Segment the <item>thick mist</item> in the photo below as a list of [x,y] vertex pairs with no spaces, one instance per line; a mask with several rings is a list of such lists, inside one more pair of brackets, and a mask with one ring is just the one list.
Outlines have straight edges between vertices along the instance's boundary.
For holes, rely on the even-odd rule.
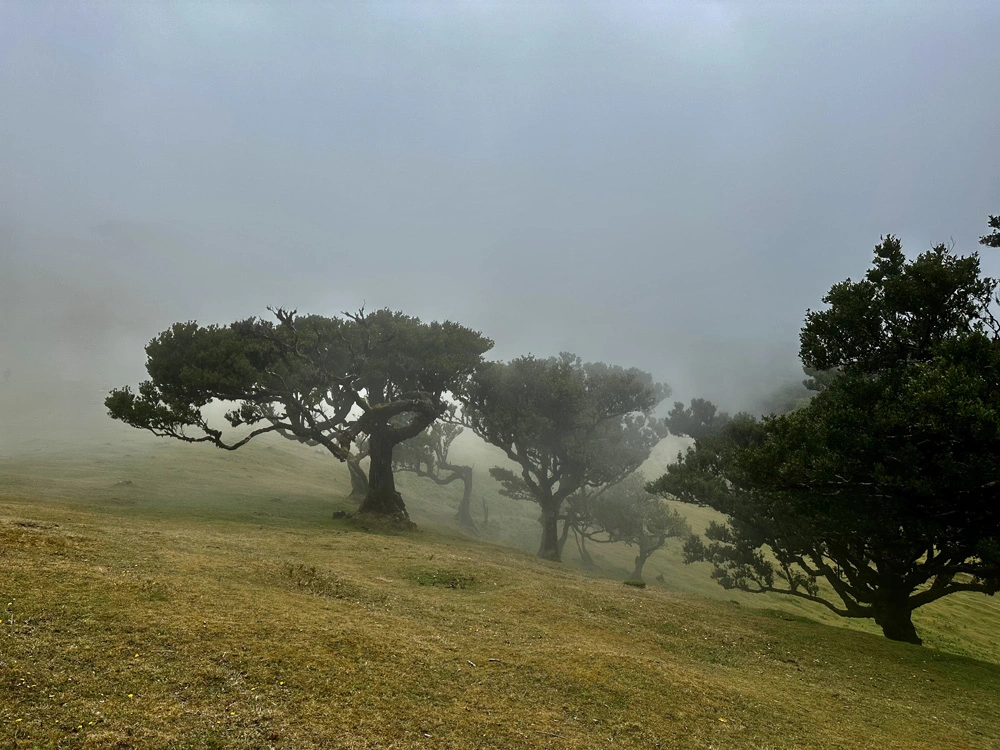
[[[451,318],[494,337],[497,358],[574,351],[584,358],[644,368],[673,385],[676,399],[705,396],[732,410],[752,407],[781,384],[798,380],[797,335],[803,316],[834,282],[863,274],[879,236],[895,232],[912,254],[944,240],[972,253],[988,213],[1000,211],[1000,175],[993,160],[1000,106],[993,92],[1000,73],[999,8],[989,3],[768,5],[716,3],[454,4],[59,3],[7,2],[0,7],[0,371],[0,448],[105,420],[101,401],[108,388],[141,379],[144,342],[176,320],[228,323],[279,305],[322,314],[387,306],[429,319]],[[997,276],[1000,264],[986,256],[983,268]]]

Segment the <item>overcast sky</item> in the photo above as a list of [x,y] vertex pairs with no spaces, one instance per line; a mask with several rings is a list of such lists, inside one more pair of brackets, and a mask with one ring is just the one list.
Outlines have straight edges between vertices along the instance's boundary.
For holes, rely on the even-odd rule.
[[[0,2],[0,367],[12,369],[11,383],[47,375],[119,385],[142,376],[143,343],[176,320],[226,323],[282,305],[320,314],[387,306],[428,319],[454,319],[494,337],[496,358],[573,351],[584,357],[643,367],[672,384],[679,399],[703,394],[735,408],[797,373],[797,336],[804,314],[834,282],[863,274],[881,234],[897,233],[911,254],[951,239],[962,252],[975,251],[989,212],[1000,213],[1000,44],[1000,2],[681,3],[577,2],[320,3],[294,2],[4,2]],[[1000,276],[998,258],[986,256],[985,269]]]

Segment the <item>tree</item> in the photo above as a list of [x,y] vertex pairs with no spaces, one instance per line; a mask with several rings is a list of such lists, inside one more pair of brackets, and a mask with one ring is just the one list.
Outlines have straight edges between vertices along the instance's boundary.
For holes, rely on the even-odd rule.
[[455,518],[468,529],[476,529],[471,512],[471,504],[473,484],[473,467],[454,463],[450,457],[451,446],[464,429],[456,420],[456,405],[450,403],[442,419],[435,422],[418,435],[399,444],[394,454],[393,466],[396,471],[409,472],[430,480],[443,487],[457,481],[462,483],[463,493]]
[[685,436],[698,439],[717,431],[731,419],[728,413],[718,411],[717,406],[706,399],[695,398],[690,401],[690,407],[684,407],[683,402],[675,402],[672,409],[666,417],[666,424],[671,434],[679,436]]
[[[449,404],[441,419],[433,423],[420,434],[397,445],[393,452],[393,472],[410,472],[429,479],[442,486],[461,480],[463,487],[463,496],[456,515],[457,520],[464,526],[474,530],[475,526],[471,513],[471,500],[473,481],[473,467],[455,464],[449,462],[449,454],[452,442],[464,429],[455,419],[456,405]],[[370,456],[367,436],[359,435],[352,450],[345,457],[352,485],[351,497],[362,501],[367,496],[369,485],[368,477],[361,462]],[[311,439],[301,439],[287,430],[279,429],[279,434],[288,439],[315,447],[320,444]],[[394,422],[401,427],[406,420],[397,417]]]
[[980,238],[980,243],[986,246],[994,248],[1000,248],[1000,216],[994,216],[989,216],[988,225],[993,230],[990,234],[985,235]]
[[640,472],[636,472],[618,484],[601,491],[572,497],[577,528],[584,537],[598,543],[620,542],[638,548],[631,579],[642,580],[643,567],[652,554],[663,547],[669,538],[686,537],[692,532],[685,518],[664,500],[646,489],[647,482]]
[[598,363],[582,363],[578,357],[564,353],[557,358],[539,359],[528,355],[506,363],[490,363],[479,370],[459,396],[464,406],[464,417],[475,433],[489,443],[502,449],[520,472],[497,466],[489,471],[501,484],[503,494],[536,502],[541,508],[542,535],[538,555],[546,559],[560,561],[558,523],[563,502],[577,491],[614,484],[638,468],[664,434],[662,423],[651,415],[654,409],[669,393],[669,387],[655,383],[647,372]]
[[[450,322],[423,323],[419,319],[385,309],[336,317],[304,316],[278,308],[275,321],[252,318],[225,326],[201,326],[193,322],[176,324],[146,345],[148,378],[134,393],[129,387],[113,390],[105,402],[111,416],[137,428],[188,442],[207,442],[234,451],[260,435],[277,432],[321,445],[342,462],[351,460],[351,445],[361,437],[367,440],[369,455],[368,491],[359,511],[408,519],[405,506],[395,487],[392,466],[394,446],[421,433],[447,410],[444,394],[461,386],[493,344],[479,333]],[[241,438],[227,438],[221,429],[210,424],[203,408],[214,402],[235,402],[224,418],[232,428],[250,428]]]
[[789,414],[759,420],[741,414],[718,432],[701,439],[653,488],[686,502],[707,505],[727,515],[728,523],[713,523],[707,531],[708,544],[695,536],[685,547],[686,560],[713,562],[713,575],[724,587],[788,594],[820,603],[844,617],[873,618],[889,639],[921,643],[911,618],[914,609],[959,591],[994,593],[1000,588],[1000,414],[1000,327],[989,308],[998,282],[981,276],[978,255],[960,257],[941,245],[907,262],[897,239],[889,235],[876,249],[874,264],[862,280],[837,283],[824,299],[828,309],[808,312],[801,336],[801,357],[805,367],[836,373],[807,405]]

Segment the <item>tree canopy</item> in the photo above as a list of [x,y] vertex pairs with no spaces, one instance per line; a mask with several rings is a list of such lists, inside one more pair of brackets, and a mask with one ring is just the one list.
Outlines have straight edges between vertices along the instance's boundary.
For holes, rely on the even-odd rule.
[[1000,248],[1000,216],[995,216],[991,215],[988,221],[988,225],[992,230],[989,234],[985,235],[980,238],[980,243],[987,247]]
[[910,615],[914,609],[958,591],[994,593],[1000,588],[1000,412],[1000,342],[990,305],[998,282],[981,275],[978,255],[958,256],[942,245],[907,261],[896,238],[889,236],[876,248],[874,264],[862,280],[837,283],[824,299],[827,309],[808,312],[801,336],[801,357],[805,367],[836,373],[807,405],[791,413],[759,420],[740,414],[716,432],[704,436],[652,487],[682,501],[706,505],[725,513],[729,522],[712,524],[706,534],[708,542],[693,537],[685,547],[687,561],[706,560],[714,564],[714,577],[724,586],[759,592],[779,592],[819,602],[845,617],[874,618],[888,638],[920,643]]
[[685,436],[698,439],[717,431],[730,421],[729,413],[719,411],[716,405],[706,399],[694,398],[686,408],[682,402],[675,402],[672,409],[666,417],[666,425],[670,433],[679,436]]
[[[105,402],[111,417],[157,434],[189,442],[206,442],[228,450],[236,450],[260,435],[276,432],[321,445],[340,460],[349,460],[352,443],[364,436],[370,450],[369,487],[360,511],[406,517],[405,505],[395,488],[392,471],[392,449],[399,443],[421,433],[448,408],[443,395],[461,387],[493,343],[479,333],[451,322],[430,323],[386,309],[334,317],[302,316],[278,308],[274,320],[252,318],[224,326],[177,323],[146,346],[148,379],[133,392],[128,386],[112,391]],[[225,420],[231,428],[243,428],[243,434],[229,438],[218,425],[210,424],[205,407],[214,402],[229,404]]]
[[600,363],[583,363],[577,356],[563,353],[560,357],[545,359],[526,356],[505,363],[491,363],[480,369],[460,396],[464,406],[464,418],[478,436],[503,450],[518,470],[495,466],[489,473],[502,484],[505,494],[537,502],[541,509],[542,537],[538,554],[545,559],[560,560],[557,526],[563,501],[579,490],[614,484],[638,468],[664,433],[662,423],[651,415],[654,409],[670,392],[667,386],[655,383],[649,373]]

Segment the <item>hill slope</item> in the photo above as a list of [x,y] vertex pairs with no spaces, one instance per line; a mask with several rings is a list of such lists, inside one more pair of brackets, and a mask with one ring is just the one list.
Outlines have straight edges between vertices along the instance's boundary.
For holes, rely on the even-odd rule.
[[[751,597],[730,597],[695,569],[676,565],[676,550],[650,562],[650,579],[661,570],[667,585],[635,590],[608,578],[537,560],[528,553],[465,537],[445,527],[455,504],[434,485],[414,479],[402,485],[420,531],[396,536],[329,519],[332,508],[348,508],[344,469],[324,456],[285,442],[253,446],[237,454],[134,437],[127,444],[113,436],[98,446],[29,449],[0,462],[0,738],[4,747],[345,748],[444,747],[990,748],[1000,745],[1000,668],[991,642],[996,611],[988,598],[952,601],[917,623],[937,648],[918,648],[824,622],[819,611],[747,607]],[[533,510],[491,494],[491,536],[528,534]],[[627,568],[628,549],[600,548],[604,574]],[[689,581],[717,598],[676,591]],[[479,493],[494,492],[480,475]]]

